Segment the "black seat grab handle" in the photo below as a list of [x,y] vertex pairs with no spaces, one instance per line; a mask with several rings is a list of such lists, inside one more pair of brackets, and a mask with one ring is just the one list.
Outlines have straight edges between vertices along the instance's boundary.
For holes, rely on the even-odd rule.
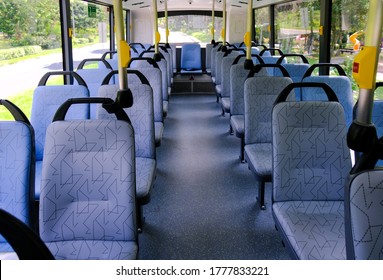
[[116,55],[117,53],[117,51],[108,51],[104,53],[101,58],[104,59],[106,59],[106,57],[109,53],[111,59],[115,53]]
[[40,80],[38,86],[45,86],[48,80],[51,76],[60,75],[68,75],[74,77],[80,86],[81,85],[87,87],[86,83],[80,75],[73,71],[54,71],[50,72],[47,72]]
[[11,101],[4,99],[0,99],[0,105],[2,105],[11,113],[13,117],[16,121],[20,121],[25,123],[29,125],[31,125],[29,120],[22,110],[13,103]]
[[[149,85],[150,87],[150,84],[146,77],[140,71],[132,69],[128,69],[126,70],[128,75],[131,74],[136,75],[140,80],[142,84]],[[118,74],[118,70],[113,70],[106,76],[105,76],[104,80],[103,80],[101,85],[108,85],[110,81],[110,80],[113,76]]]
[[86,63],[91,62],[102,62],[105,66],[108,69],[112,70],[112,67],[105,59],[101,58],[87,58],[89,59],[85,59],[81,61],[77,68],[78,69],[83,69]]
[[[102,106],[107,112],[111,114],[115,114],[118,120],[122,120],[131,123],[130,119],[126,113],[123,108],[127,108],[132,106],[133,102],[133,98],[130,90],[119,90],[117,93],[117,97],[115,101],[110,98],[97,97],[83,98],[71,98],[66,101],[59,107],[54,116],[52,122],[61,121],[65,120],[65,117],[71,105],[76,104],[102,104]],[[130,96],[126,93],[130,92]],[[126,103],[131,102],[131,105]]]
[[28,226],[17,218],[6,211],[0,208],[0,233],[8,242],[14,250],[20,260],[54,260],[55,258],[45,244],[35,232]]
[[155,68],[159,69],[159,65],[157,63],[153,58],[147,57],[134,57],[136,58],[131,58],[130,63],[129,61],[128,67],[130,67],[132,63],[132,62],[137,61],[146,61]]
[[277,48],[265,48],[267,49],[263,49],[259,54],[260,56],[264,56],[262,55],[267,51],[276,53],[274,52],[277,52],[279,53],[279,55],[283,55],[285,53],[281,52],[283,51]]
[[290,77],[290,76],[287,70],[280,64],[272,64],[266,63],[264,64],[258,64],[253,67],[250,71],[248,75],[248,79],[250,77],[254,77],[255,74],[259,72],[262,68],[279,68],[282,73],[284,77]]
[[340,65],[332,63],[317,63],[319,64],[314,64],[308,68],[305,74],[304,74],[302,79],[306,78],[307,77],[311,76],[311,75],[316,68],[327,68],[334,67],[338,72],[340,76],[346,76],[346,74],[344,70]]
[[277,62],[275,63],[280,64],[282,63],[284,58],[287,57],[297,57],[301,58],[302,62],[305,64],[309,64],[309,63],[307,59],[304,55],[300,54],[283,54],[277,61]]
[[285,87],[279,95],[276,100],[274,104],[274,105],[281,102],[285,102],[286,101],[288,96],[294,88],[308,88],[312,87],[321,88],[323,89],[327,96],[329,101],[335,102],[339,102],[339,101],[335,93],[331,87],[324,83],[310,82],[301,82],[299,83],[292,83]]
[[[242,55],[238,55],[233,62],[232,65],[238,64],[239,60],[244,57],[248,57],[244,54],[240,54]],[[252,57],[258,58],[256,59],[258,60],[260,64],[264,64],[264,61],[260,55],[256,54],[251,54],[251,58]]]

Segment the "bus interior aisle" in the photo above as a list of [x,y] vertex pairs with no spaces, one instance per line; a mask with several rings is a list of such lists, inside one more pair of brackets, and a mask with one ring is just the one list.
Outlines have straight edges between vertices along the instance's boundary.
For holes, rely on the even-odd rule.
[[262,211],[256,202],[257,190],[257,182],[246,164],[241,164],[239,159],[238,138],[229,134],[229,123],[228,116],[222,116],[220,106],[217,102],[214,92],[173,94],[170,99],[168,116],[166,120],[162,144],[157,150],[157,175],[151,202],[144,207],[145,224],[139,238],[139,259],[289,259],[288,253],[283,246],[279,235],[275,228],[271,212],[271,187],[267,185],[266,202],[268,207],[266,211]]

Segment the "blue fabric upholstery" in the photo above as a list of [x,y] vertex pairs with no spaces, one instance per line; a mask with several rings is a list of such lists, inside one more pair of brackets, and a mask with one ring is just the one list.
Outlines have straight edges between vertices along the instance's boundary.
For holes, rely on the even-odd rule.
[[[160,61],[156,61],[156,62],[159,67],[161,71],[161,77],[162,83],[161,81],[162,97],[162,101],[165,103],[167,103],[169,98],[168,93],[169,82],[168,73],[168,64],[166,60],[162,58]],[[144,57],[148,57],[153,58],[153,53],[144,53]],[[167,111],[164,110],[164,105],[163,108],[163,113],[165,117],[167,115]]]
[[[89,96],[94,97],[98,96],[98,91],[104,79],[112,70],[111,69],[101,68],[99,69],[93,68],[89,69],[79,69],[75,72],[80,75],[86,83],[87,86],[89,91]],[[95,117],[96,119],[96,107],[98,107],[94,104],[90,104],[90,118],[94,119]],[[110,83],[115,83],[114,81],[114,77],[113,76]]]
[[221,104],[224,112],[225,112],[229,113],[231,105],[230,104],[230,87],[231,89],[230,80],[230,69],[235,59],[239,53],[239,52],[236,51],[232,51],[228,56],[222,58],[221,67],[221,89],[220,93],[221,99]]
[[[124,109],[131,121],[134,129],[135,138],[136,172],[136,192],[138,200],[149,200],[149,196],[154,183],[156,164],[155,137],[153,107],[153,96],[151,87],[147,85],[130,83],[129,88],[133,95],[134,103],[132,107]],[[119,89],[117,85],[105,85],[100,87],[99,94],[100,97],[108,97],[112,99],[116,99],[116,94]],[[100,119],[115,119],[115,116],[106,112],[100,105],[98,105],[97,118]]]
[[259,183],[259,201],[261,208],[265,208],[264,195],[265,182],[270,181],[272,172],[272,151],[271,116],[274,103],[282,90],[288,85],[292,83],[291,79],[287,77],[260,76],[256,77],[248,78],[245,83],[244,94],[245,111],[244,116],[244,126],[245,130],[244,137],[244,157]]
[[356,175],[351,181],[347,195],[350,203],[345,206],[349,208],[345,213],[349,213],[346,217],[346,235],[347,245],[350,246],[347,255],[348,259],[369,260],[383,260],[383,220],[382,216],[383,206],[383,190],[382,186],[383,180],[383,170],[369,170]]
[[134,132],[132,126],[125,121],[113,120],[75,120],[71,121],[55,121],[47,128],[47,138],[43,164],[40,204],[40,236],[57,259],[135,259],[137,255],[136,205]]
[[[294,83],[301,82],[303,77],[307,70],[310,66],[309,64],[301,63],[285,63],[281,65],[286,69],[289,74],[290,78],[292,79]],[[297,101],[301,100],[301,90],[300,88],[296,88],[295,91],[296,99]],[[280,73],[276,74],[279,75],[280,75]]]
[[346,143],[346,135],[347,131],[342,106],[336,102],[314,101],[305,101],[303,102],[283,102],[274,106],[272,117],[273,149],[273,214],[277,225],[286,244],[291,251],[293,257],[300,259],[345,259],[344,210],[344,188],[347,177],[351,169],[350,152]]
[[201,58],[201,48],[199,44],[197,43],[187,43],[182,45],[181,54],[181,70],[191,71],[196,70],[200,70],[202,69]]
[[[348,127],[352,123],[353,117],[353,110],[354,104],[352,88],[350,79],[346,76],[310,76],[303,79],[303,82],[315,82],[324,83],[330,86],[338,97],[339,101],[343,107],[346,120],[346,124]],[[302,91],[302,100],[326,100],[327,98],[322,90],[318,88],[303,88]]]
[[[235,135],[241,139],[241,161],[244,161],[244,123],[244,85],[248,75],[250,71],[244,68],[244,64],[245,58],[241,58],[238,63],[230,67],[230,123]],[[263,76],[267,75],[266,69],[261,69],[261,71],[255,75],[259,76]],[[253,62],[257,64],[257,61]],[[256,58],[253,59],[256,60]]]
[[[163,119],[164,115],[163,108],[164,105],[162,91],[162,81],[161,70],[156,68],[140,67],[135,66],[131,69],[136,69],[140,71],[148,80],[153,91],[154,120],[155,122],[155,142],[158,147],[161,142],[164,126]],[[135,75],[131,75],[131,78],[129,78],[129,82],[136,83],[142,83]]]
[[[383,100],[374,100],[372,114],[372,123],[374,124],[377,131],[377,134],[378,138],[382,137],[383,135]],[[376,165],[377,166],[382,167],[383,165],[383,160],[379,160]]]
[[[34,148],[34,136],[32,127],[24,122],[18,121],[0,121],[0,182],[0,207],[20,220],[29,226],[33,228],[34,218],[33,214],[34,200],[34,180],[35,166],[34,157],[35,153]],[[13,252],[12,248],[4,238],[0,234],[0,252]]]
[[[36,200],[39,200],[40,188],[40,181],[38,181],[41,176],[41,166],[38,162],[43,159],[44,148],[46,129],[51,122],[53,117],[60,105],[70,98],[78,98],[89,97],[89,93],[88,89],[81,85],[60,85],[58,86],[40,86],[35,89],[33,97],[31,112],[31,118],[30,120],[35,132],[36,152],[36,160],[35,193]],[[68,114],[67,113],[68,119],[89,119],[89,105],[85,104],[80,104],[69,109]]]
[[207,73],[211,73],[211,53],[212,47],[213,45],[209,43],[210,44],[206,44],[206,58],[205,62],[206,70]]

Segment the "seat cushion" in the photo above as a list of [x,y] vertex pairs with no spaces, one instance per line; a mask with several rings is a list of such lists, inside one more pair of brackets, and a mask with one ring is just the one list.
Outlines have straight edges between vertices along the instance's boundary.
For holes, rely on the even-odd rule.
[[45,242],[47,246],[57,260],[127,260],[135,260],[138,252],[137,242],[132,241],[117,241],[83,240],[74,240],[70,241]]
[[273,203],[273,214],[277,227],[281,231],[283,239],[293,255],[299,259],[333,260],[340,259],[346,259],[344,220],[344,205],[343,201],[288,201]]
[[155,142],[156,146],[159,146],[161,143],[163,132],[164,126],[162,122],[155,122]]
[[221,99],[221,103],[223,108],[226,113],[229,113],[230,111],[230,98],[228,97],[222,97]]
[[272,173],[272,143],[257,143],[255,144],[245,145],[245,158],[248,164],[250,169],[257,175],[261,177],[270,177]]
[[150,158],[136,157],[136,195],[140,204],[144,204],[150,201],[150,192],[154,184],[155,179],[156,161]]
[[244,137],[244,115],[232,115],[230,119],[230,123],[237,137],[242,138]]

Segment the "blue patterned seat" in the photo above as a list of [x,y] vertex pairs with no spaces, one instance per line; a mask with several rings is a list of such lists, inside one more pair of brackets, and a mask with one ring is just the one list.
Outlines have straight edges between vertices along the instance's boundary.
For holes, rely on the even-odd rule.
[[[273,155],[273,171],[272,175],[273,185],[273,216],[277,227],[292,257],[298,259],[346,259],[344,220],[344,186],[351,168],[350,152],[346,143],[346,135],[347,131],[342,106],[337,102],[315,101],[292,101],[279,103],[274,106],[272,115]],[[333,100],[337,100],[333,92]],[[292,91],[293,87],[287,89]],[[327,85],[327,90],[331,90]]]
[[383,220],[382,216],[383,206],[383,170],[368,170],[355,175],[350,182],[346,195],[348,203],[346,203],[346,233],[347,255],[347,259],[368,260],[383,260]]
[[[149,83],[141,73],[135,70],[128,69],[128,81],[137,75],[144,79],[143,83],[129,83],[129,88],[133,95],[134,103],[132,107],[124,109],[131,121],[133,126],[135,135],[136,165],[136,193],[139,210],[141,210],[142,205],[147,204],[150,200],[151,191],[154,185],[156,170],[156,157],[155,142],[154,121],[153,98],[153,93]],[[101,85],[99,92],[99,97],[108,97],[115,100],[119,87],[116,85]],[[106,112],[101,106],[98,106],[97,119],[115,119],[115,116]],[[138,214],[138,229],[142,228],[141,218],[142,210]]]
[[[155,129],[155,140],[156,146],[160,146],[162,138],[164,127],[164,110],[163,106],[164,104],[163,100],[162,81],[162,75],[158,65],[153,59],[149,58],[139,58],[131,60],[130,68],[134,70],[139,70],[148,80],[153,91],[153,97]],[[133,76],[131,81],[141,83],[138,79]]]
[[[335,64],[315,64],[311,66],[306,72],[301,82],[313,82],[324,83],[330,86],[334,91],[343,107],[347,126],[351,125],[353,118],[353,110],[354,104],[352,87],[351,82],[341,67]],[[302,89],[302,100],[326,100],[326,96],[322,93],[324,92],[315,88],[308,88],[306,89]],[[332,65],[338,69],[339,76],[332,76],[328,75],[314,76],[312,74],[315,68],[327,67],[331,67]]]
[[[168,112],[168,105],[171,81],[170,83],[169,69],[168,67],[169,63],[168,60],[170,59],[168,53],[163,51],[159,52],[161,60],[157,61],[156,59],[156,63],[161,71],[162,84],[162,92],[163,112],[163,116],[166,117]],[[155,52],[153,51],[146,51],[142,53],[141,52],[141,57],[144,57],[154,59],[154,56]]]
[[[90,59],[85,59],[81,61],[77,68],[76,72],[85,82],[88,88],[90,97],[96,97],[98,94],[98,90],[102,83],[105,77],[113,70],[111,65],[107,61],[103,59],[97,59],[94,58]],[[87,63],[97,62],[99,66],[101,63],[104,64],[104,67],[94,68],[86,68]],[[96,106],[92,104],[90,106],[90,118],[96,118]],[[114,83],[114,77],[112,77],[111,83]]]
[[[73,98],[89,97],[89,91],[85,83],[77,73],[68,71],[69,75],[73,75],[78,81],[78,85],[58,85],[56,86],[46,85],[46,81],[53,75],[62,75],[66,72],[57,71],[59,72],[50,72],[43,76],[38,86],[35,90],[33,94],[31,113],[31,123],[35,131],[36,163],[35,186],[35,199],[39,200],[41,173],[46,130],[59,106],[68,99]],[[68,113],[68,119],[89,119],[89,104],[81,104],[72,109]]]
[[[108,259],[136,259],[137,255],[136,201],[135,174],[135,152],[134,131],[124,111],[120,109],[118,120],[63,120],[56,117],[47,129],[46,146],[44,154],[40,203],[40,235],[56,259],[80,259],[85,260]],[[104,99],[104,103],[113,103],[112,99]]]
[[201,51],[201,47],[199,43],[187,43],[182,45],[181,54],[181,72],[185,72],[190,73],[188,72],[197,73],[202,73]]
[[[238,57],[233,63],[230,69],[230,124],[231,128],[236,136],[241,139],[240,152],[240,158],[241,162],[244,162],[244,97],[244,85],[250,71],[251,70],[245,69],[244,64],[246,58],[244,55]],[[263,63],[263,59],[256,55],[252,57],[254,64]],[[257,75],[267,75],[266,69],[262,69]]]
[[272,146],[271,123],[271,116],[273,104],[280,93],[286,86],[292,83],[292,80],[288,77],[261,76],[248,78],[245,83],[244,94],[244,123],[245,127],[244,140],[244,157],[248,164],[249,168],[254,174],[259,184],[258,191],[258,201],[262,209],[265,209],[265,201],[264,197],[265,189],[265,182],[271,181],[272,167]]
[[[6,211],[33,229],[37,217],[34,212],[34,185],[35,163],[35,154],[34,131],[27,118],[17,106],[6,100],[0,100],[0,104],[9,110],[15,119],[15,121],[0,121],[0,178],[1,182],[0,189],[0,208]],[[0,254],[6,252],[13,252],[12,248],[6,240],[0,234]]]

